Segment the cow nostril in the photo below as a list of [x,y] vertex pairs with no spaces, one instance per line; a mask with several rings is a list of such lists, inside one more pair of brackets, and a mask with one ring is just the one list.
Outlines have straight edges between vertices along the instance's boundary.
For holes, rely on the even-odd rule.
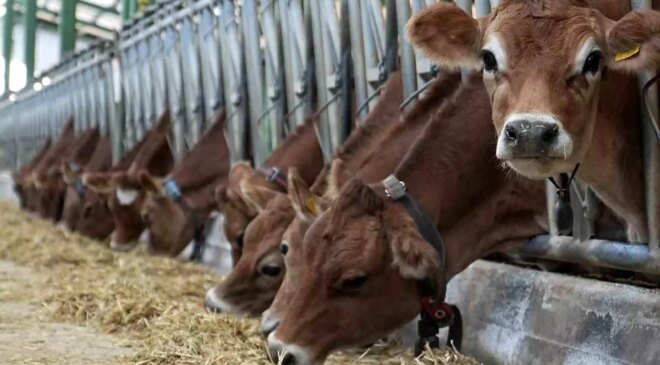
[[557,125],[553,125],[545,130],[542,135],[541,137],[544,142],[553,142],[556,138],[558,135],[559,129]]
[[288,353],[284,355],[284,357],[280,363],[282,365],[296,365],[296,360],[293,354]]
[[505,134],[508,140],[514,142],[512,141],[516,141],[517,137],[517,133],[515,127],[514,127],[510,125],[505,127]]
[[205,297],[204,304],[205,308],[211,312],[214,313],[220,313],[222,312],[220,308],[218,308],[217,304],[216,306],[213,300],[208,295]]

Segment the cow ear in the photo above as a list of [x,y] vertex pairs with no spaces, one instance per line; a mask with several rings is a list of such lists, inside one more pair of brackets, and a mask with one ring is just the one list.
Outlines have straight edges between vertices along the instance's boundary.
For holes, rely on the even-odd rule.
[[336,199],[341,189],[349,180],[353,178],[354,174],[352,173],[341,159],[334,159],[331,166],[330,171],[328,175],[328,186],[327,190],[326,195],[329,199]]
[[649,10],[632,11],[619,20],[613,23],[607,33],[607,41],[609,53],[608,66],[612,69],[633,73],[655,70],[660,67],[660,12]]
[[276,197],[280,193],[265,187],[253,185],[248,180],[244,179],[239,183],[240,192],[246,205],[252,210],[258,213],[264,210],[269,201]]
[[150,194],[155,195],[163,195],[161,190],[162,183],[161,179],[156,178],[152,176],[146,170],[142,170],[138,175],[138,181],[143,190]]
[[66,183],[70,185],[75,183],[75,182],[79,177],[79,173],[74,171],[69,163],[63,162],[61,163],[60,169],[63,179]]
[[297,215],[301,220],[307,223],[310,223],[316,219],[321,213],[327,209],[328,205],[324,199],[311,192],[307,185],[300,176],[296,168],[290,168],[288,174],[288,194]]
[[83,185],[84,185],[91,190],[100,195],[108,195],[112,193],[115,187],[112,177],[107,174],[101,173],[85,173],[82,177]]
[[434,248],[427,242],[423,238],[419,232],[416,225],[407,213],[400,210],[400,207],[395,207],[390,212],[387,221],[390,225],[388,229],[394,265],[398,268],[400,274],[404,277],[417,280],[436,279],[442,276],[439,257]]
[[451,69],[465,67],[479,69],[481,65],[479,54],[482,44],[480,22],[470,16],[454,4],[438,3],[424,9],[411,18],[406,27],[407,36],[412,44],[419,49],[428,57],[440,65]]

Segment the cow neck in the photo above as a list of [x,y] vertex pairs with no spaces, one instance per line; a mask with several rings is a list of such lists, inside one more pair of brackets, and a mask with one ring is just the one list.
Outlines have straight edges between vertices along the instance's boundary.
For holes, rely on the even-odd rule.
[[387,134],[367,157],[362,160],[357,171],[357,177],[368,183],[379,181],[392,172],[405,156],[410,147],[421,134],[427,124],[432,120],[434,115],[443,107],[444,103],[450,99],[452,95],[458,88],[461,82],[460,73],[443,73],[433,82],[419,100],[403,118],[389,128]]
[[[496,249],[497,245],[513,240],[525,238],[541,232],[535,216],[524,212],[544,214],[545,210],[543,183],[539,182],[528,183],[515,176],[508,176],[497,163],[494,155],[496,143],[489,100],[480,77],[471,75],[456,93],[435,115],[395,173],[396,177],[405,183],[407,191],[417,202],[445,239],[447,263],[445,270],[446,281],[470,263]],[[506,222],[509,209],[520,213],[523,228],[514,232],[494,232],[493,228],[497,222]]]
[[[308,185],[311,185],[322,169],[324,164],[323,157],[314,127],[316,117],[309,117],[302,126],[298,127],[295,132],[288,136],[282,144],[276,148],[270,156],[265,161],[263,166],[270,168],[274,167],[280,170],[285,176],[289,168],[296,167],[302,178]],[[271,183],[276,188],[280,185]]]
[[639,239],[646,241],[648,234],[646,227],[646,215],[644,201],[644,169],[641,157],[642,149],[640,123],[640,99],[635,78],[622,75],[610,70],[601,84],[595,119],[592,123],[594,127],[590,145],[578,171],[577,177],[589,185],[604,203],[610,207],[618,215],[622,217]]

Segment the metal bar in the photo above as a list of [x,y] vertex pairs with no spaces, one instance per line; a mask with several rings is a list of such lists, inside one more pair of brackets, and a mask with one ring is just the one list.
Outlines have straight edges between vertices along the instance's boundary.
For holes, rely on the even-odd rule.
[[540,258],[585,264],[657,275],[660,274],[660,256],[657,251],[652,250],[646,245],[634,244],[601,240],[589,240],[581,243],[570,237],[560,236],[540,235],[522,243],[517,251],[522,254]]
[[131,0],[122,0],[121,11],[122,21],[127,22],[131,17],[131,9],[130,4]]
[[26,79],[29,83],[33,79],[35,63],[35,50],[36,30],[37,16],[36,18],[37,6],[37,0],[25,0],[25,8],[23,17],[24,25],[24,39],[25,43],[24,50],[24,60],[26,68]]
[[[649,238],[648,242],[650,247],[656,254],[660,254],[660,202],[658,202],[658,191],[660,191],[660,180],[658,178],[660,159],[660,150],[646,110],[642,107],[641,113],[642,117],[641,126],[645,184],[645,196],[647,220],[647,225]],[[652,0],[631,0],[632,9],[652,9]],[[645,72],[640,74],[638,78],[640,89],[654,76],[649,72]],[[654,101],[658,100],[658,90],[655,84],[648,91],[649,99]],[[653,102],[650,106],[651,111],[655,114],[655,119],[658,120],[658,106],[657,102]]]
[[245,60],[249,106],[251,136],[254,162],[257,166],[261,165],[268,155],[272,148],[270,141],[265,141],[260,137],[263,135],[270,135],[269,126],[265,124],[260,127],[257,122],[264,111],[264,102],[262,96],[263,87],[262,83],[263,79],[263,72],[261,52],[260,48],[259,29],[257,21],[257,11],[256,0],[244,0],[240,10],[241,18],[241,25],[244,44]]
[[403,85],[403,98],[406,99],[415,92],[417,88],[416,71],[413,48],[408,39],[405,31],[405,27],[411,14],[410,4],[408,0],[397,0],[397,18],[399,34],[399,38],[401,58],[401,69]]
[[107,13],[119,15],[119,13],[116,8],[112,7],[106,7],[99,5],[98,4],[83,0],[78,0],[80,5],[99,11],[99,13]]
[[61,57],[66,54],[75,50],[76,38],[76,10],[77,0],[62,0],[62,4],[60,14],[59,34],[60,38],[60,51]]
[[6,12],[3,21],[3,57],[5,61],[4,68],[4,93],[9,93],[10,77],[10,70],[12,49],[14,13],[14,0],[7,0],[5,4]]

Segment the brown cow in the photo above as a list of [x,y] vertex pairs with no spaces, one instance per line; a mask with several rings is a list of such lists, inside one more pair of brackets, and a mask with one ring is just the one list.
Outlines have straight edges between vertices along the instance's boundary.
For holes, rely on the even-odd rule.
[[160,117],[158,123],[152,127],[145,137],[142,145],[137,153],[133,162],[127,171],[115,171],[110,174],[85,174],[82,181],[85,185],[99,194],[105,194],[108,198],[108,206],[113,215],[115,229],[110,244],[111,248],[118,250],[131,250],[137,245],[139,237],[145,229],[145,225],[140,213],[146,195],[141,191],[137,176],[140,171],[146,170],[158,177],[166,176],[172,169],[174,160],[168,141],[168,137],[170,129],[170,112],[166,110]]
[[14,189],[19,198],[20,208],[30,211],[36,211],[36,191],[32,184],[27,185],[27,179],[34,169],[39,163],[48,153],[52,146],[52,142],[51,138],[48,138],[37,153],[30,162],[29,164],[19,169],[19,170],[12,174],[12,178],[14,182]]
[[[82,210],[82,215],[77,222],[75,230],[84,235],[100,240],[106,239],[114,230],[114,220],[111,212],[108,206],[108,201],[110,197],[110,191],[95,191],[90,188],[85,188]],[[106,178],[110,177],[115,173],[127,171],[133,163],[143,145],[147,141],[146,136],[139,143],[134,146],[114,165],[108,170],[104,172],[103,167],[108,160],[112,161],[112,152],[111,148],[101,150],[98,155],[93,156],[92,159],[88,165],[89,171],[83,173],[80,177],[84,186],[86,181],[104,180]]]
[[379,184],[370,187],[355,179],[346,184],[329,210],[323,213],[311,226],[305,235],[302,247],[302,269],[295,295],[276,330],[268,336],[269,351],[274,355],[282,351],[288,354],[285,360],[289,364],[320,364],[330,352],[339,348],[368,344],[381,338],[414,318],[420,311],[419,280],[432,280],[438,289],[437,296],[443,299],[447,281],[477,259],[516,241],[544,232],[538,222],[544,221],[546,212],[544,184],[505,174],[493,157],[495,142],[486,91],[479,75],[473,75],[438,112],[397,169],[395,175],[405,183],[408,193],[415,198],[444,237],[446,249],[446,265],[441,268],[437,252],[422,238],[413,220],[401,205],[386,198],[383,187]]
[[[214,187],[226,183],[229,167],[229,153],[224,134],[225,112],[219,112],[214,123],[204,134],[196,145],[181,161],[177,162],[171,174],[165,179],[157,178],[144,171],[139,174],[139,181],[142,189],[148,193],[142,209],[142,215],[149,231],[148,251],[152,254],[174,257],[180,254],[194,237],[196,232],[201,233],[211,212],[215,207]],[[165,182],[170,185],[169,192]]]
[[[82,174],[88,172],[104,172],[111,168],[112,164],[112,150],[110,136],[101,136],[86,164],[74,157],[73,161],[63,162],[61,166],[61,173],[66,184],[67,184],[63,214],[63,221],[65,225],[69,230],[76,231],[79,224],[84,225],[83,220],[91,216],[91,206],[85,206],[86,201],[85,196],[86,190],[82,181]],[[105,231],[104,225],[97,221],[95,231],[100,232]],[[90,235],[91,237],[98,238],[99,233]]]
[[[374,148],[358,165],[352,165],[340,157],[333,162],[332,180],[324,193],[319,192],[318,187],[314,186],[310,189],[300,179],[291,178],[289,195],[298,215],[285,232],[282,242],[282,250],[287,269],[283,283],[270,308],[262,315],[262,332],[267,335],[276,328],[291,300],[298,283],[298,279],[302,277],[301,252],[302,241],[305,233],[310,226],[336,196],[339,190],[352,175],[352,171],[356,171],[357,177],[367,182],[378,182],[394,171],[399,162],[403,159],[409,148],[435,114],[459,87],[461,80],[459,73],[444,73],[437,78],[402,121],[393,125],[380,145],[385,147]],[[311,201],[313,209],[308,209]]]
[[57,148],[51,151],[57,154],[51,159],[46,158],[42,161],[43,169],[36,175],[35,184],[40,196],[40,216],[51,219],[57,224],[61,220],[66,189],[66,184],[64,183],[60,169],[60,164],[64,161],[68,161],[75,158],[84,164],[90,157],[99,137],[98,130],[91,128],[81,133],[77,136],[72,136],[70,140],[66,141],[62,141],[61,150],[57,151]]
[[[284,233],[289,225],[300,226],[298,222],[292,223],[295,217],[291,204],[301,200],[294,194],[303,189],[309,190],[303,179],[295,174],[289,180],[289,198],[280,193],[264,207],[257,217],[247,227],[245,237],[244,252],[231,274],[222,283],[208,291],[205,302],[207,307],[236,315],[259,315],[270,305],[285,275],[285,266],[280,253],[280,247]],[[335,195],[344,175],[337,166],[350,170],[357,170],[374,150],[380,150],[382,158],[374,166],[372,173],[378,175],[374,182],[392,172],[424,125],[426,119],[422,117],[411,120],[401,121],[399,106],[403,99],[400,73],[396,72],[391,75],[377,104],[365,120],[339,149],[335,156],[336,160],[329,174],[321,173],[312,188],[319,195],[310,195],[299,204],[304,208],[320,212],[328,199]],[[438,87],[433,88],[434,100],[442,100],[443,95],[456,87],[459,80],[455,75],[441,80],[442,88]],[[421,109],[415,108],[415,114]]]
[[[313,182],[324,166],[322,153],[315,130],[316,117],[312,117],[285,139],[283,143],[274,150],[261,167],[255,170],[247,162],[237,163],[232,167],[226,184],[219,185],[216,192],[219,209],[225,213],[225,235],[230,242],[234,256],[234,262],[237,262],[242,250],[244,232],[248,224],[259,212],[258,206],[265,206],[268,201],[275,196],[275,192],[283,192],[286,188],[286,176],[288,168],[294,166],[298,168],[305,181],[309,184]],[[251,196],[249,200],[245,195]]]
[[533,179],[543,179],[562,173],[569,173],[578,166],[577,177],[592,187],[605,204],[626,221],[629,240],[644,242],[648,239],[644,201],[643,167],[640,157],[641,135],[639,121],[640,98],[635,78],[625,74],[657,69],[660,64],[660,13],[653,11],[633,11],[624,16],[628,2],[592,2],[593,8],[586,0],[536,1],[509,0],[503,2],[486,18],[474,20],[455,6],[443,4],[434,5],[416,15],[407,26],[410,40],[437,62],[449,66],[468,66],[481,69],[493,108],[492,117],[498,134],[497,157],[518,173]]

